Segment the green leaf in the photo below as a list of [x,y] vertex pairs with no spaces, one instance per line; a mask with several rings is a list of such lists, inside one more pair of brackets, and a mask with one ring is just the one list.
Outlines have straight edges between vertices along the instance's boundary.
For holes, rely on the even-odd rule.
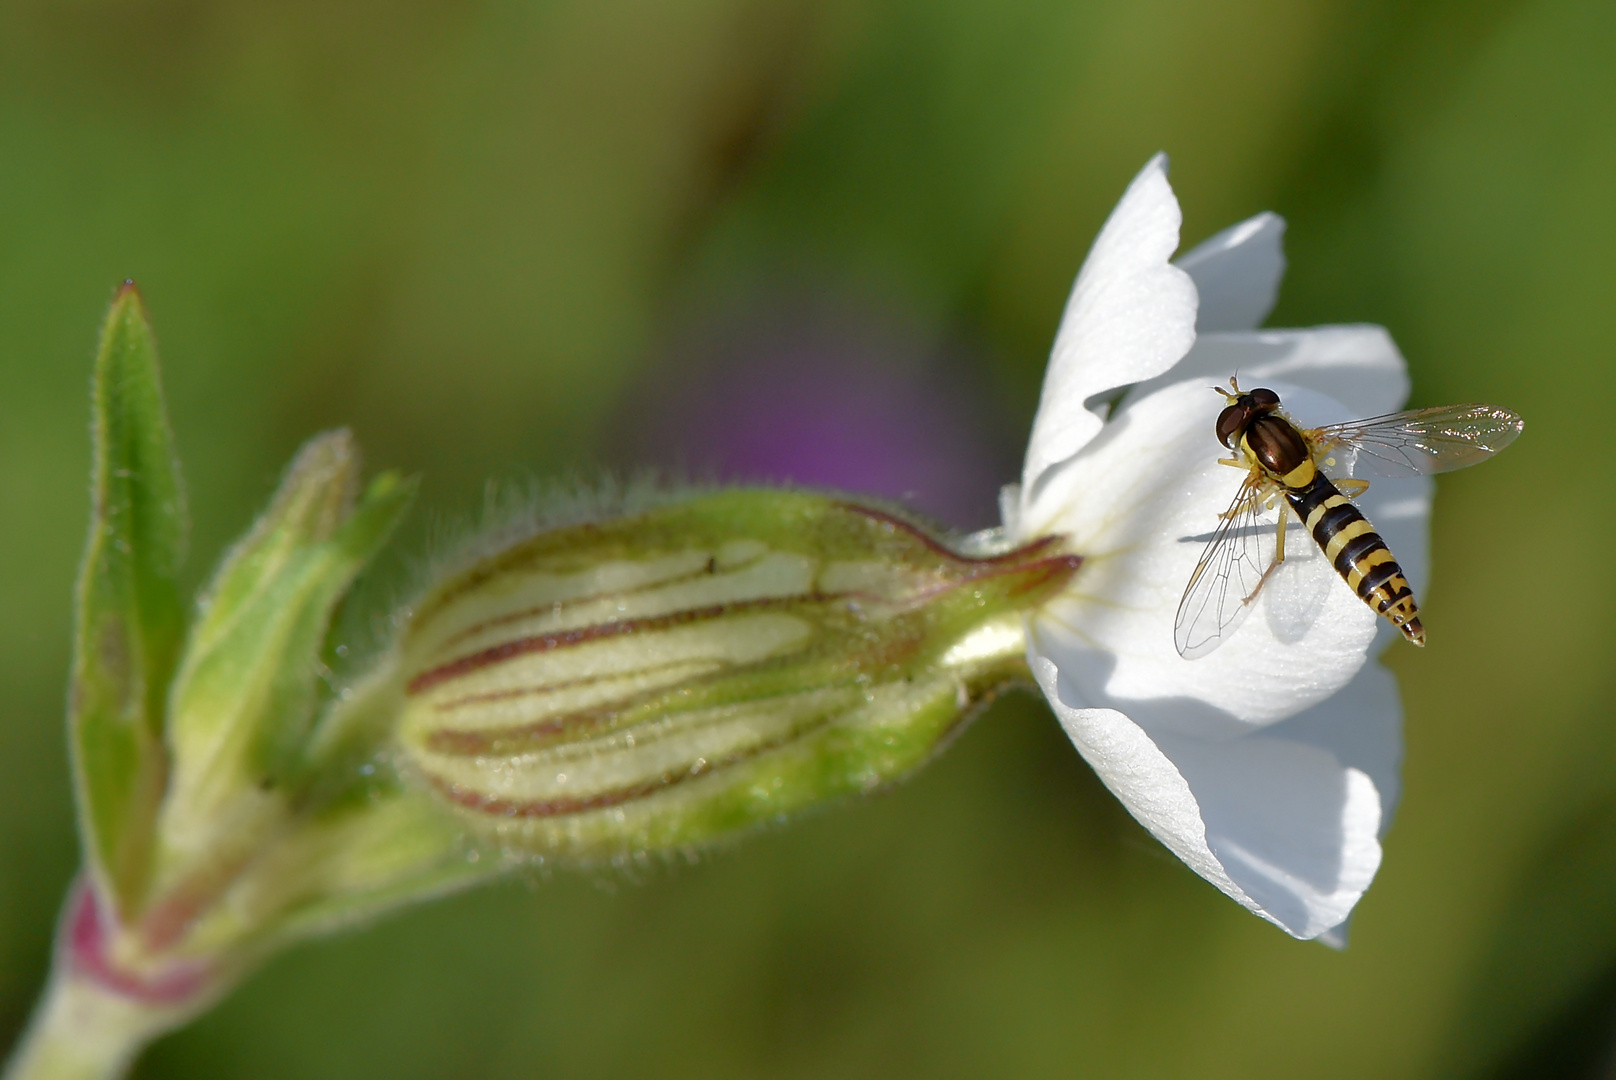
[[137,903],[146,882],[154,819],[167,775],[162,736],[165,698],[183,628],[183,612],[176,577],[184,556],[188,525],[183,484],[163,400],[154,338],[138,290],[128,281],[117,294],[104,325],[94,370],[92,512],[87,548],[77,584],[77,624],[69,706],[76,789],[88,863],[104,892],[124,915]]

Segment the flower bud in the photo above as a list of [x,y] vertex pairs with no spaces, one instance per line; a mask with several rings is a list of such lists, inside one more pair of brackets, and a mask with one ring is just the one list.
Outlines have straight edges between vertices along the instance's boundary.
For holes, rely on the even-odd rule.
[[1049,539],[991,558],[963,556],[892,512],[796,491],[735,490],[698,497],[627,518],[548,530],[470,563],[433,589],[418,603],[401,648],[405,705],[399,733],[407,764],[481,832],[530,855],[601,859],[698,844],[837,796],[882,786],[925,761],[988,694],[1024,670],[1021,613],[1061,587],[1080,562]]
[[319,652],[337,602],[390,533],[409,503],[414,485],[384,473],[360,496],[358,452],[349,433],[340,430],[311,440],[292,463],[271,506],[225,560],[201,604],[170,696],[168,734],[172,765],[161,820],[158,879],[189,874],[195,858],[215,858],[223,835],[234,835],[240,848],[252,849],[258,825],[280,814],[283,802],[298,775],[318,706]]

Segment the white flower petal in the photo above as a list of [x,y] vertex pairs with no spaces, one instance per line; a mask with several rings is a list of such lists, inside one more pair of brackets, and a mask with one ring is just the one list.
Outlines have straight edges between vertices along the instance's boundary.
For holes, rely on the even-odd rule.
[[[1339,950],[1346,945],[1347,913],[1367,889],[1380,862],[1380,849],[1403,788],[1399,774],[1403,760],[1403,711],[1394,677],[1378,663],[1365,664],[1341,692],[1256,737],[1329,754],[1339,775],[1333,780],[1327,770],[1313,773],[1320,790],[1348,793],[1335,814],[1315,803],[1311,814],[1299,811],[1272,790],[1263,796],[1270,801],[1248,817],[1249,830],[1241,834],[1235,820],[1212,796],[1200,795],[1212,848],[1222,856],[1224,872],[1276,922],[1301,938],[1312,938],[1315,927],[1339,920],[1316,937]],[[1230,850],[1252,848],[1252,836],[1269,836],[1262,852],[1266,865],[1285,869],[1285,875],[1261,880],[1245,872]],[[1370,800],[1360,778],[1367,778],[1379,809],[1370,824]],[[1301,829],[1309,818],[1327,823],[1324,829]],[[1261,777],[1250,787],[1254,796],[1263,790]],[[1200,794],[1193,769],[1188,782]],[[1317,752],[1308,756],[1318,764]]]
[[1347,946],[1351,919],[1351,915],[1336,926],[1319,935],[1315,940],[1338,950],[1344,950]]
[[1076,747],[1132,814],[1191,868],[1234,899],[1298,937],[1310,938],[1338,931],[1374,876],[1382,853],[1378,842],[1396,797],[1399,708],[1388,673],[1372,664],[1340,694],[1286,723],[1236,739],[1212,740],[1146,730],[1116,710],[1083,708],[1075,689],[1046,657],[1029,656],[1035,676]]
[[1365,663],[1353,680],[1336,695],[1286,721],[1265,730],[1263,734],[1325,749],[1344,765],[1365,773],[1375,785],[1381,807],[1380,837],[1385,837],[1401,795],[1400,771],[1403,757],[1402,710],[1395,677],[1381,662]]
[[1230,376],[1237,375],[1244,389],[1281,381],[1314,390],[1343,404],[1347,408],[1340,420],[1363,418],[1398,410],[1408,398],[1409,386],[1406,363],[1386,329],[1368,323],[1303,329],[1201,334],[1186,357],[1166,375],[1135,388],[1130,395],[1149,393],[1162,385],[1187,379],[1207,380],[1206,385],[1226,384]]
[[1252,330],[1261,325],[1275,304],[1286,264],[1283,250],[1284,218],[1267,211],[1213,235],[1174,262],[1192,276],[1200,298],[1196,325],[1197,333]]
[[1096,239],[1079,274],[1058,331],[1031,436],[1023,476],[1023,493],[1031,498],[1048,469],[1072,457],[1100,431],[1104,416],[1090,407],[1092,399],[1117,388],[1161,375],[1183,356],[1194,341],[1196,291],[1189,276],[1168,262],[1177,245],[1181,214],[1166,177],[1166,156],[1157,154],[1135,178]]
[[1156,738],[1163,751],[1177,765],[1201,807],[1207,846],[1250,907],[1299,938],[1313,938],[1342,923],[1370,884],[1380,863],[1381,804],[1373,782],[1365,772],[1342,764],[1330,751],[1263,732],[1236,740],[1217,742],[1162,735]]
[[[1047,604],[1029,623],[1031,649],[1053,661],[1083,707],[1118,709],[1146,727],[1208,737],[1228,737],[1283,720],[1335,693],[1356,674],[1376,633],[1377,616],[1350,591],[1297,522],[1287,532],[1287,560],[1265,586],[1251,614],[1209,660],[1184,660],[1172,641],[1174,616],[1187,581],[1219,517],[1243,482],[1244,471],[1216,464],[1220,452],[1212,430],[1221,402],[1198,381],[1178,384],[1124,404],[1084,453],[1054,471],[1019,523],[1021,538],[1059,532],[1086,560],[1066,593]],[[1341,404],[1275,380],[1274,388],[1303,415],[1339,419]]]
[[1082,707],[1080,698],[1050,660],[1030,651],[1028,660],[1034,676],[1071,740],[1109,790],[1119,798],[1134,817],[1195,872],[1238,900],[1246,899],[1208,847],[1199,806],[1185,778],[1146,733],[1123,714],[1114,710]]

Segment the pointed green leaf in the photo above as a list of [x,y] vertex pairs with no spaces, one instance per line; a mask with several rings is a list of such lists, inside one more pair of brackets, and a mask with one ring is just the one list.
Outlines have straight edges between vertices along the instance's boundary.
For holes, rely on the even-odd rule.
[[162,744],[164,703],[182,631],[183,611],[175,578],[183,560],[188,523],[182,481],[162,395],[154,338],[138,291],[127,282],[113,301],[102,334],[93,377],[92,520],[77,587],[77,626],[69,705],[77,794],[88,862],[105,892],[124,914],[136,903],[145,883],[154,817],[164,784],[166,766]]

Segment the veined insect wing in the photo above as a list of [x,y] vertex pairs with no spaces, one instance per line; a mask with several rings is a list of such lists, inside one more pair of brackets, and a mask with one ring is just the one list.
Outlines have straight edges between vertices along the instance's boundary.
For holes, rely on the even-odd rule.
[[1266,483],[1256,471],[1247,476],[1227,511],[1219,519],[1186,586],[1175,619],[1175,647],[1185,659],[1195,659],[1211,653],[1228,638],[1253,607],[1262,586],[1275,561],[1278,511],[1269,508],[1263,495]]
[[1417,409],[1322,427],[1306,433],[1318,456],[1336,458],[1336,475],[1402,477],[1440,473],[1477,464],[1511,444],[1524,428],[1524,421],[1512,411],[1483,403]]

